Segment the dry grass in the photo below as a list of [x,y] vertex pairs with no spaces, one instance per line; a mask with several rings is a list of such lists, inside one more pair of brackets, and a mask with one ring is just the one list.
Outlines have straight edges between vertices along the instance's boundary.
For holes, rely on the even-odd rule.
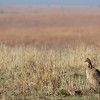
[[[100,16],[99,12],[100,8],[93,8],[86,10],[88,8],[80,8],[82,9],[77,8],[55,7],[0,7],[0,41],[7,44],[0,44],[0,100],[91,100],[99,100],[99,95],[94,93],[94,92],[89,90],[89,85],[86,79],[85,72],[86,65],[85,65],[84,61],[87,57],[91,58],[93,62],[98,69],[100,69],[99,64],[100,66]],[[84,41],[86,43],[80,43]],[[33,44],[31,45],[26,45],[27,44]],[[78,42],[74,44],[74,42]],[[24,42],[25,46],[23,44]]]
[[55,45],[64,45],[75,42],[78,40],[78,41],[82,41],[88,43],[86,44],[91,44],[100,45],[99,43],[100,41],[100,30],[99,26],[95,27],[91,26],[87,27],[74,27],[54,26],[55,27],[50,26],[44,27],[40,26],[36,27],[28,27],[22,26],[20,27],[0,27],[0,41],[4,42],[2,43],[10,44],[14,44],[12,45],[19,44],[38,44],[36,45],[40,44]]
[[99,47],[90,46],[86,46],[83,42],[82,46],[81,44],[77,44],[73,47],[71,45],[65,48],[53,47],[49,47],[43,46],[39,47],[25,46],[18,46],[12,47],[1,44],[0,47],[0,96],[1,100],[50,100],[59,99],[63,100],[64,99],[73,100],[78,99],[87,100],[91,99],[92,100],[99,100],[98,94],[91,93],[88,89],[89,89],[89,85],[86,80],[85,73],[85,66],[84,60],[88,57],[92,59],[94,63],[98,66],[100,65],[100,54]]
[[31,44],[35,43],[38,44],[42,44],[46,43],[47,45],[51,44],[60,44],[60,45],[73,42],[77,40],[81,40],[86,42],[89,43],[99,43],[100,41],[100,9],[98,6],[97,8],[93,7],[54,7],[50,6],[46,7],[34,7],[30,6],[24,7],[26,6],[20,7],[10,7],[6,6],[4,7],[0,7],[0,12],[1,10],[0,17],[0,41],[1,41],[8,44],[23,44],[21,43],[27,44]]

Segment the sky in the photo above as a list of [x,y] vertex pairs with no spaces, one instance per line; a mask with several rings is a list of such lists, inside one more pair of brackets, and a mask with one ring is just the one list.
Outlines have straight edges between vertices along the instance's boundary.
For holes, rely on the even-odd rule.
[[64,6],[100,6],[100,0],[0,0],[0,4],[1,6],[5,5],[3,6],[8,5],[51,5]]

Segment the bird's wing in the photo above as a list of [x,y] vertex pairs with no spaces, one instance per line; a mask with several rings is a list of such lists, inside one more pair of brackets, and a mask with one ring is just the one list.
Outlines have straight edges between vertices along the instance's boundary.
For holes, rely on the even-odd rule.
[[96,73],[99,78],[100,76],[100,72],[97,68],[96,70]]
[[96,69],[93,76],[94,76],[99,83],[100,85],[100,71],[97,69]]

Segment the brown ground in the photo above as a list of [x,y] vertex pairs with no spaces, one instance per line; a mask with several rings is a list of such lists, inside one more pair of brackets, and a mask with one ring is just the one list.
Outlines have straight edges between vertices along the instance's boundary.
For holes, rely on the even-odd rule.
[[94,43],[98,45],[99,45],[100,39],[100,8],[92,8],[86,7],[88,8],[72,7],[0,7],[0,40],[5,43],[12,44],[18,43],[21,44],[21,43],[28,44],[34,44],[32,43],[39,44],[43,43],[46,44],[64,44],[73,42],[78,41],[82,41],[88,43]]

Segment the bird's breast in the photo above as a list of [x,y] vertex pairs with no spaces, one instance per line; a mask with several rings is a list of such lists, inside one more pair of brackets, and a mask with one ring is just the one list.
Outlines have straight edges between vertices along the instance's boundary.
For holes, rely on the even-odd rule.
[[89,71],[86,69],[86,76],[88,80],[90,76],[90,75]]
[[86,76],[89,82],[92,83],[93,83],[92,73],[90,69],[86,69]]

